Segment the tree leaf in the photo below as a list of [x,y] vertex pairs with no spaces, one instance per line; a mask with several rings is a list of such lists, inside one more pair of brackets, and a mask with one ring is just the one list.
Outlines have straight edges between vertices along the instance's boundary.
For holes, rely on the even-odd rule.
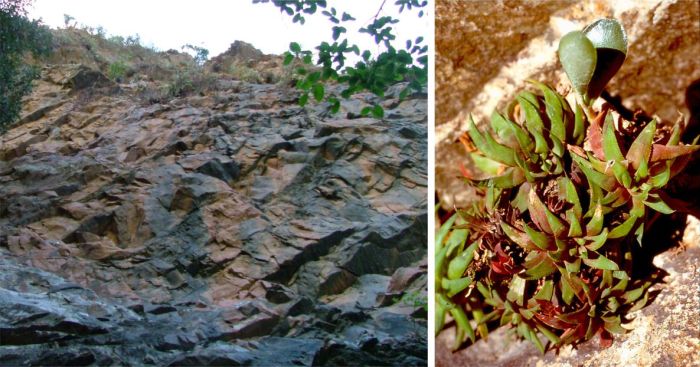
[[291,64],[292,60],[293,62],[294,57],[295,56],[288,52],[286,52],[285,55],[283,64],[286,66],[290,64]]
[[372,110],[372,114],[374,118],[378,119],[382,119],[384,116],[384,109],[379,105],[375,105],[373,109]]
[[303,107],[304,106],[308,103],[308,98],[309,98],[308,94],[305,93],[301,95],[299,99],[299,105]]
[[320,102],[323,99],[325,92],[324,86],[320,83],[316,83],[313,87],[312,92],[315,99]]

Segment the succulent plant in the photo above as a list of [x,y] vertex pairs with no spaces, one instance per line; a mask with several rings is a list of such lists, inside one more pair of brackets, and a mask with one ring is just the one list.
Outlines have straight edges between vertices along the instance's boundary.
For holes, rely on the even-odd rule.
[[463,168],[464,179],[483,193],[483,199],[470,208],[459,209],[441,225],[436,238],[436,331],[442,330],[449,314],[456,324],[455,349],[488,335],[495,328],[508,325],[522,338],[532,341],[541,352],[570,344],[575,345],[599,335],[603,346],[612,344],[612,335],[625,333],[630,313],[644,307],[650,300],[649,287],[659,279],[637,277],[632,271],[634,246],[641,246],[644,232],[658,215],[670,214],[674,211],[663,191],[669,181],[683,169],[689,158],[700,146],[680,144],[681,123],[663,127],[655,120],[625,119],[606,103],[597,111],[590,106],[625,60],[627,42],[624,30],[616,20],[602,18],[580,31],[569,33],[561,39],[559,50],[560,60],[578,96],[573,106],[562,96],[543,83],[531,81],[536,92],[522,91],[503,113],[494,112],[491,117],[491,132],[479,130],[470,117],[468,131],[460,139],[466,148],[472,164],[485,178]]

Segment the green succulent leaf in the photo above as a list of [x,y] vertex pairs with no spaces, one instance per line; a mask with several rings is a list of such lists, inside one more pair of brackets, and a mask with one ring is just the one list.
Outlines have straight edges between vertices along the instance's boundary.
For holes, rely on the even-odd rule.
[[593,268],[605,270],[619,270],[618,264],[613,261],[602,255],[599,255],[596,259],[584,258],[582,259],[585,264]]
[[536,107],[535,106],[537,102],[533,103],[526,93],[522,93],[516,97],[525,116],[525,124],[528,130],[535,140],[535,152],[539,154],[547,153],[549,150],[546,139],[543,134],[544,128],[543,122]]
[[604,228],[601,233],[595,236],[591,236],[586,238],[589,242],[585,246],[588,250],[595,251],[602,247],[606,242],[608,237],[608,229]]
[[520,126],[506,118],[500,114],[496,111],[494,111],[491,116],[492,126],[495,130],[499,129],[503,131],[506,131],[514,136],[520,146],[521,150],[525,151],[529,151],[533,149],[534,144],[528,133],[523,130]]
[[445,324],[446,312],[445,308],[440,304],[437,302],[435,302],[435,331],[436,335],[442,330]]
[[650,160],[650,163],[677,158],[678,157],[690,154],[700,149],[700,145],[678,145],[672,146],[657,144],[652,144],[652,152]]
[[529,204],[528,208],[532,219],[538,227],[547,233],[552,234],[557,238],[562,236],[566,232],[567,228],[562,221],[547,208],[538,196],[535,190],[530,190],[529,197]]
[[453,279],[447,279],[443,278],[441,284],[443,289],[447,291],[447,296],[452,297],[466,289],[470,285],[473,280],[469,277],[463,277],[465,278]]
[[519,230],[511,226],[507,223],[505,221],[501,221],[500,225],[504,233],[509,238],[515,243],[522,248],[527,251],[535,250],[538,248],[526,233]]
[[513,188],[521,184],[526,181],[524,175],[523,170],[517,167],[511,167],[506,169],[502,175],[494,177],[481,183],[488,185],[498,188],[505,189]]
[[584,35],[590,40],[596,51],[596,65],[594,74],[588,88],[588,99],[592,100],[598,97],[604,88],[621,67],[626,57],[627,51],[627,37],[623,27],[616,19],[599,19],[586,27],[583,31]]
[[663,169],[657,174],[652,176],[649,181],[654,188],[660,188],[665,187],[669,180],[670,180],[671,176],[672,161],[667,161]]
[[536,327],[553,345],[556,345],[560,343],[560,341],[559,337],[544,326],[538,324]]
[[640,179],[646,178],[648,174],[648,163],[650,158],[653,139],[656,129],[656,121],[654,120],[648,123],[639,135],[635,139],[629,149],[626,156],[627,161],[629,162],[632,168],[636,170],[635,178]]
[[592,165],[590,161],[574,153],[570,155],[574,161],[584,174],[591,183],[607,191],[613,191],[616,185],[616,179],[612,176],[608,176],[595,170]]
[[530,254],[536,254],[530,259],[525,261],[524,265],[523,265],[526,270],[525,273],[527,275],[526,279],[531,280],[543,278],[551,274],[558,269],[557,267],[545,252],[539,252],[537,253],[533,252]]
[[483,134],[478,130],[471,115],[468,121],[468,134],[474,144],[484,155],[493,160],[500,162],[509,166],[515,166],[516,164],[514,158],[514,151],[510,148],[496,142],[491,135],[487,133]]
[[550,279],[545,281],[541,287],[537,292],[534,297],[534,298],[538,300],[551,301],[553,295],[554,289],[554,285],[553,280]]
[[448,270],[447,275],[450,280],[461,278],[464,273],[466,269],[472,261],[474,257],[474,252],[478,246],[478,242],[475,241],[448,264]]
[[445,246],[447,249],[446,255],[449,259],[456,250],[459,254],[461,248],[463,248],[469,233],[469,229],[454,229],[450,234],[449,238],[447,238]]
[[603,127],[603,148],[606,160],[609,161],[613,160],[616,161],[622,161],[625,159],[620,149],[615,131],[614,123],[612,113],[608,112],[606,116],[605,121]]
[[555,248],[553,238],[546,234],[538,231],[532,228],[526,224],[523,224],[523,228],[527,234],[540,249],[545,250],[550,250]]
[[638,218],[634,216],[631,216],[621,224],[612,229],[607,237],[610,239],[620,238],[626,236],[632,229],[636,223]]
[[644,204],[654,210],[663,214],[671,214],[675,212],[676,211],[667,205],[662,199],[658,198],[651,198],[654,200],[644,201]]
[[563,68],[577,93],[584,98],[584,103],[588,103],[588,86],[592,79],[596,69],[597,53],[593,44],[582,31],[575,31],[567,34],[560,40],[558,51],[559,58]]
[[539,88],[544,95],[545,101],[546,114],[550,121],[550,134],[553,140],[555,138],[562,142],[566,142],[566,127],[564,123],[564,113],[562,105],[562,102],[554,91],[544,84],[536,81],[530,80],[530,82]]
[[467,316],[463,310],[459,307],[455,307],[449,310],[457,325],[457,333],[453,347],[453,351],[459,348],[459,347],[464,341],[465,335],[473,342],[475,341],[476,337],[475,333],[469,321]]
[[603,207],[601,203],[597,203],[593,212],[593,216],[589,222],[586,226],[586,234],[589,236],[593,236],[597,235],[602,232],[604,215],[603,211]]
[[609,317],[603,317],[604,323],[604,327],[608,332],[616,334],[624,334],[628,331],[622,327],[621,324],[621,320],[619,315],[615,316]]
[[510,301],[522,306],[524,305],[524,297],[526,284],[526,280],[518,276],[514,276],[511,281],[508,292],[506,298]]
[[582,108],[579,104],[576,104],[576,107],[574,119],[574,129],[572,135],[573,140],[575,145],[579,146],[583,143],[585,136],[585,116],[584,112]]
[[469,155],[474,165],[480,172],[489,176],[490,177],[496,176],[503,173],[504,169],[504,165],[499,162],[483,156],[475,152],[469,153]]
[[444,223],[441,226],[436,236],[436,248],[439,249],[443,246],[443,242],[452,227],[459,216],[455,213]]

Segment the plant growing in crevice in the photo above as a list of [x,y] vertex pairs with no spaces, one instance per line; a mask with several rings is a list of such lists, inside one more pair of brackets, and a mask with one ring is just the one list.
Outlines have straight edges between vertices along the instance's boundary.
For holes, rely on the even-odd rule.
[[615,19],[601,19],[579,31],[564,35],[557,54],[576,92],[576,103],[572,104],[545,84],[532,81],[535,92],[524,91],[501,113],[494,111],[491,117],[491,132],[479,130],[470,117],[467,132],[460,139],[467,150],[473,169],[462,168],[465,181],[483,194],[483,199],[469,208],[458,209],[442,223],[436,238],[436,331],[443,330],[449,314],[456,324],[455,349],[468,345],[498,327],[509,326],[519,338],[530,340],[541,352],[567,345],[576,345],[599,335],[602,346],[611,346],[614,334],[624,334],[631,313],[646,306],[653,297],[649,287],[660,280],[660,272],[633,272],[642,245],[649,246],[644,240],[645,233],[658,218],[683,208],[663,191],[700,146],[680,144],[682,128],[680,121],[668,127],[657,121],[639,118],[625,119],[606,103],[595,109],[593,103],[623,63],[627,52],[627,41],[624,29]]
[[115,61],[109,65],[108,74],[109,79],[116,82],[122,82],[128,70],[128,66],[122,61]]

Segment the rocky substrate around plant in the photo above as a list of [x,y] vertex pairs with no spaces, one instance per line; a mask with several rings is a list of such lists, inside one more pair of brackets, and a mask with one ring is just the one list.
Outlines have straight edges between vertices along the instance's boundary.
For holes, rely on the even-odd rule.
[[454,327],[448,328],[439,335],[436,342],[436,366],[509,366],[564,367],[575,366],[598,367],[635,366],[698,366],[700,359],[700,319],[697,314],[700,309],[700,271],[697,266],[697,261],[700,257],[700,219],[689,217],[681,245],[654,257],[653,264],[668,273],[663,282],[654,286],[651,291],[658,293],[654,301],[644,308],[630,315],[633,320],[624,327],[630,330],[628,334],[616,336],[612,346],[606,349],[600,347],[597,337],[575,348],[569,346],[562,348],[558,353],[551,351],[543,356],[530,341],[517,341],[511,330],[502,328],[489,335],[488,341],[482,340],[467,348],[454,353],[450,351],[454,336]]
[[370,95],[359,95],[343,103],[338,115],[329,115],[322,104],[298,107],[296,91],[277,84],[253,84],[217,75],[212,87],[204,93],[152,103],[140,98],[144,82],[116,84],[88,65],[46,65],[31,95],[25,101],[22,121],[0,138],[0,359],[3,365],[425,365],[427,360],[426,330],[427,156],[427,107],[424,93],[399,101],[400,85],[390,91],[381,102],[386,111],[384,120],[360,117],[360,110],[376,100]]

